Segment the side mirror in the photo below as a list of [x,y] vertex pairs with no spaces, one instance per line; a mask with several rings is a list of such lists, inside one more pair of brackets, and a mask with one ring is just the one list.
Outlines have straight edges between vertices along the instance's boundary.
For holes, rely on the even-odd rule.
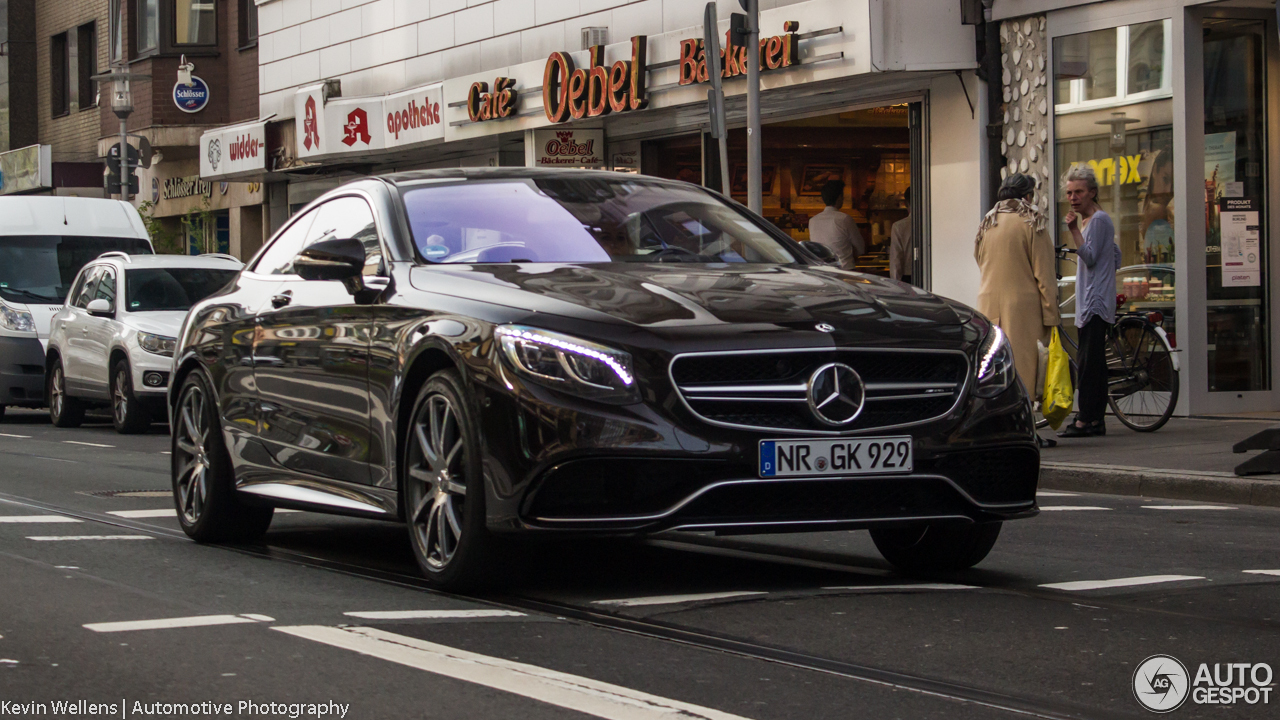
[[309,246],[296,256],[293,263],[294,271],[306,281],[341,281],[353,295],[364,288],[361,279],[366,259],[365,251],[362,243],[354,238],[319,241]]
[[825,264],[834,265],[839,265],[839,259],[831,249],[820,243],[812,241],[808,241],[803,244],[803,247]]
[[97,317],[114,317],[115,313],[109,300],[99,298],[90,301],[85,310],[91,315]]

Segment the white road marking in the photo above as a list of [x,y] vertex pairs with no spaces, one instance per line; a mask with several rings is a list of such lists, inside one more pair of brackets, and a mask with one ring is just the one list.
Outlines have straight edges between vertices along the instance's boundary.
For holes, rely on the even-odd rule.
[[343,615],[365,619],[386,620],[411,619],[454,619],[500,617],[526,617],[524,613],[514,611],[493,609],[478,609],[476,610],[421,610],[399,611],[371,611],[345,612]]
[[1280,576],[1280,570],[1244,570],[1243,572],[1247,574],[1267,575],[1272,576]]
[[76,441],[62,441],[63,443],[102,448],[114,448],[114,445],[105,444],[88,442]]
[[273,622],[276,620],[269,616],[258,614],[241,614],[241,618],[242,617],[261,622]]
[[118,517],[133,519],[143,518],[176,517],[176,509],[172,508],[164,509],[133,510],[109,511],[106,513]]
[[981,589],[977,586],[942,583],[922,583],[918,584],[853,586],[822,587],[823,590],[854,591],[870,591],[868,592],[895,590],[954,590]]
[[676,604],[740,597],[763,595],[768,594],[761,591],[733,591],[727,592],[657,596],[636,598],[593,601],[593,604],[620,607],[653,606],[657,605]]
[[1052,491],[1038,490],[1037,495],[1041,497],[1075,497],[1079,495],[1078,493]]
[[29,439],[33,436],[14,434],[4,433],[0,433],[0,437],[5,437],[21,439]]
[[1217,505],[1143,505],[1142,507],[1146,509],[1165,510],[1234,510],[1238,508],[1234,507]]
[[1205,578],[1201,576],[1169,575],[1155,575],[1095,581],[1075,581],[1059,583],[1043,584],[1040,587],[1069,591],[1080,591],[1146,585],[1169,582],[1197,580],[1204,580]]
[[0,659],[0,664],[7,664],[14,665],[19,664],[19,661],[11,659]]
[[677,718],[712,720],[745,720],[740,716],[657,696],[612,684],[527,664],[491,657],[370,628],[339,628],[316,626],[272,627],[280,632],[448,677],[492,688],[592,716],[614,720],[671,720]]
[[28,536],[27,539],[35,541],[68,541],[91,540],[148,540],[153,539],[149,536],[135,535],[88,535],[84,536]]
[[59,515],[36,515],[32,516],[0,516],[0,523],[80,523],[82,520]]
[[1102,511],[1111,510],[1111,508],[1096,506],[1040,506],[1040,511]]
[[[163,629],[198,627],[222,625],[254,623],[267,616],[208,615],[204,616],[183,617],[151,620],[93,623],[82,625],[88,630],[103,633]],[[272,621],[270,617],[265,621]]]
[[81,569],[77,566],[55,566],[56,569],[78,570]]

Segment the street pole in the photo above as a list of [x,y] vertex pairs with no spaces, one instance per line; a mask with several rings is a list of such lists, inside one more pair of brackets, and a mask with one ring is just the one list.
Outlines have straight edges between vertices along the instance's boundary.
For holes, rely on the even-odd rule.
[[121,196],[124,202],[129,202],[130,198],[129,189],[129,183],[130,177],[128,163],[127,122],[127,116],[120,116],[120,123],[119,156],[121,185]]
[[751,211],[757,214],[762,214],[762,166],[760,105],[759,0],[744,0],[748,18],[747,50],[748,54],[747,123],[748,143],[748,185],[749,189],[748,206]]
[[707,65],[710,88],[708,90],[708,105],[711,134],[718,142],[718,150],[722,192],[726,196],[731,196],[731,189],[727,151],[727,134],[724,113],[724,100],[721,76],[722,72],[716,6],[715,2],[708,2],[704,10],[704,53]]

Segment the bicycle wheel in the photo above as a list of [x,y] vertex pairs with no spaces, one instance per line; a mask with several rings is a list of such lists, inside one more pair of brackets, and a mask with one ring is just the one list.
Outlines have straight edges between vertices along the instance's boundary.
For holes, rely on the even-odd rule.
[[1123,318],[1115,327],[1113,334],[1113,350],[1119,362],[1109,368],[1109,404],[1116,417],[1130,429],[1141,432],[1153,432],[1163,426],[1171,416],[1177,403],[1179,388],[1179,374],[1174,368],[1172,351],[1167,343],[1152,324],[1140,318]]

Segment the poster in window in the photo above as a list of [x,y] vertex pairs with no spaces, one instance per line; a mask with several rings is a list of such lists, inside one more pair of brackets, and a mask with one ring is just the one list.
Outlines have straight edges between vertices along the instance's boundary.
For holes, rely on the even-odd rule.
[[1260,287],[1261,265],[1260,231],[1258,206],[1254,199],[1236,198],[1223,198],[1220,207],[1222,249],[1221,256],[1222,287]]
[[798,194],[802,196],[820,196],[822,188],[827,182],[844,180],[844,165],[810,164],[803,167],[802,178]]
[[1228,196],[1227,185],[1235,183],[1236,153],[1236,131],[1205,134],[1205,187],[1207,214],[1206,223],[1206,243],[1210,246],[1221,245],[1220,208],[1220,200]]

